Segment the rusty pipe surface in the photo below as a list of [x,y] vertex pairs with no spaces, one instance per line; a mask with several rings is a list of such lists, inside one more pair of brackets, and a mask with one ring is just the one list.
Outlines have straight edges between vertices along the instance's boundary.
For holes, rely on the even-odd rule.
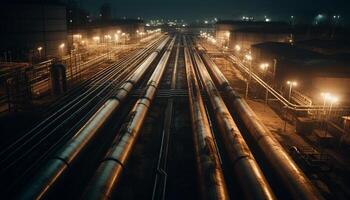
[[189,94],[189,101],[191,116],[193,134],[195,149],[196,158],[201,195],[202,199],[229,199],[229,197],[223,173],[215,144],[205,109],[204,104],[199,87],[188,48],[185,41],[185,48],[184,48],[187,82]]
[[81,153],[88,143],[92,141],[94,137],[112,115],[119,107],[121,103],[128,95],[134,86],[141,78],[155,59],[159,53],[164,47],[170,38],[168,36],[157,48],[157,49],[146,58],[124,84],[120,86],[116,95],[112,98],[106,101],[102,107],[95,112],[95,113],[75,135],[61,148],[58,151],[46,164],[39,173],[29,185],[28,187],[24,188],[24,191],[20,193],[19,199],[42,199],[44,196],[63,174],[68,170],[70,165]]
[[124,127],[119,132],[119,137],[113,142],[112,146],[106,156],[100,164],[96,172],[88,186],[84,194],[83,199],[109,199],[111,196],[114,188],[118,183],[124,167],[131,153],[136,140],[139,135],[150,106],[155,95],[159,84],[163,75],[175,41],[175,36],[171,42],[166,51],[160,60],[150,79],[148,80],[145,92],[138,100],[129,114]]
[[194,56],[197,68],[213,109],[223,141],[225,149],[229,157],[234,169],[234,174],[238,177],[238,181],[243,191],[245,199],[276,199],[273,192],[262,171],[256,161],[231,115],[214,83],[211,78],[202,60],[196,51],[194,49]]
[[202,52],[202,56],[207,66],[208,71],[213,75],[215,81],[218,85],[220,90],[222,90],[228,97],[227,103],[231,106],[235,113],[239,116],[251,137],[254,139],[257,144],[259,149],[262,153],[270,166],[286,187],[293,199],[304,200],[324,199],[307,177],[288,154],[266,126],[261,121],[247,103],[236,93],[218,67],[210,58],[209,56]]

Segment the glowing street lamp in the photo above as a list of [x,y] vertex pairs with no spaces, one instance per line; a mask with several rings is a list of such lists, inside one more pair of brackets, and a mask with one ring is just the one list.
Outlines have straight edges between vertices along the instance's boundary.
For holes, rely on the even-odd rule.
[[290,101],[291,96],[292,88],[297,86],[297,82],[295,81],[287,81],[287,85],[289,85],[289,90],[288,101]]
[[[267,73],[267,70],[269,66],[269,64],[267,63],[263,63],[259,65],[261,66],[260,67],[263,72],[263,78],[264,76],[266,80],[265,80],[267,84],[267,75],[266,77]],[[268,101],[268,88],[266,87],[265,102],[267,105]]]
[[39,53],[39,57],[41,60],[41,52],[43,48],[42,48],[40,45],[37,49]]
[[260,68],[264,71],[266,71],[269,66],[269,64],[267,63],[262,63],[261,65],[260,63]]
[[64,54],[64,51],[65,43],[61,43],[59,46],[59,48],[61,52],[62,58]]
[[239,45],[235,45],[235,49],[238,53],[241,49],[241,46]]
[[326,92],[322,92],[321,95],[323,98],[323,106],[325,109],[327,99],[329,98],[330,94],[331,93]]
[[253,59],[251,55],[252,54],[246,54],[245,57],[248,61],[251,61]]
[[323,105],[323,106],[325,110],[326,103],[329,102],[330,108],[330,113],[333,105],[333,104],[337,103],[339,101],[338,97],[331,94],[332,93],[325,92],[323,93],[321,93],[322,98],[323,96],[323,102],[324,100]]
[[100,39],[100,37],[98,36],[94,36],[93,39],[94,42],[99,43]]

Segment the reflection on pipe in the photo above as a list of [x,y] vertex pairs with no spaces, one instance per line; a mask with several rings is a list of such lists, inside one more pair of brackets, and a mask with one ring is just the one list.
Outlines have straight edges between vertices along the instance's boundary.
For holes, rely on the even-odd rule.
[[212,74],[215,81],[218,85],[220,90],[222,90],[227,96],[227,101],[228,105],[235,114],[237,114],[242,121],[244,125],[248,130],[248,134],[254,139],[257,144],[259,149],[262,153],[270,166],[278,176],[286,187],[294,199],[306,200],[323,199],[323,198],[315,188],[311,182],[283,148],[273,135],[260,120],[249,106],[244,99],[242,99],[236,93],[217,66],[207,55],[203,53],[202,56],[207,65],[208,71]]
[[210,76],[202,60],[194,50],[194,55],[200,76],[204,85],[217,120],[222,137],[224,146],[232,164],[233,164],[235,175],[237,176],[239,184],[242,189],[246,199],[275,199],[274,195],[268,183],[245,141],[242,136],[242,135],[229,112],[220,94]]
[[[200,184],[202,199],[229,199],[227,188],[225,183],[220,161],[218,155],[213,138],[208,119],[199,87],[191,59],[189,49],[185,46],[184,52],[187,78],[187,82],[189,94],[189,100],[191,116],[193,134],[198,172],[198,176]],[[186,41],[184,37],[184,42],[186,46]]]
[[146,89],[142,97],[137,101],[129,114],[124,127],[119,131],[119,135],[113,143],[111,148],[106,156],[99,166],[94,176],[88,186],[84,194],[83,199],[109,199],[114,188],[118,183],[124,167],[131,153],[137,138],[141,131],[142,126],[150,106],[155,95],[159,84],[163,75],[175,41],[174,37],[169,46],[159,62],[151,77],[147,83]]

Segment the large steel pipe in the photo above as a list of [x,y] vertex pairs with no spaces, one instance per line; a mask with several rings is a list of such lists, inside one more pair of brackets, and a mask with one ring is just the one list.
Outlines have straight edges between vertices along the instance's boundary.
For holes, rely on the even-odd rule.
[[217,121],[222,136],[224,147],[229,157],[234,169],[234,173],[237,177],[244,194],[245,199],[276,199],[266,179],[251,152],[242,135],[229,112],[220,94],[210,76],[202,60],[195,50],[194,52],[194,56],[199,73],[205,89],[207,93]]
[[19,199],[42,199],[44,196],[63,174],[68,170],[71,163],[80,155],[83,150],[95,137],[98,132],[112,115],[119,107],[121,103],[127,96],[134,86],[141,78],[146,71],[169,40],[167,37],[158,47],[154,52],[149,55],[132,75],[118,90],[117,94],[112,98],[108,100],[69,141],[51,158],[41,170],[39,174],[25,187],[23,192],[20,193]]
[[193,134],[194,141],[199,183],[200,189],[201,199],[229,199],[229,197],[220,161],[211,130],[209,124],[208,118],[195,73],[189,50],[186,46],[184,50],[185,58],[185,62],[189,95],[189,101]]
[[131,153],[136,140],[140,133],[144,121],[150,106],[155,95],[159,84],[163,75],[175,41],[175,37],[171,42],[168,48],[162,57],[147,84],[145,92],[138,100],[129,114],[126,122],[124,128],[119,131],[118,138],[113,143],[111,148],[104,159],[99,166],[94,176],[88,186],[84,194],[83,199],[109,199],[114,188],[120,180],[120,176],[125,165]]
[[221,90],[227,95],[228,99],[227,103],[232,109],[239,116],[251,137],[255,140],[260,151],[264,156],[269,165],[286,187],[293,199],[304,200],[324,199],[303,172],[292,159],[273,135],[261,121],[246,102],[246,101],[239,96],[230,85],[228,81],[214,62],[207,55],[203,53],[202,56],[207,65],[207,69],[212,74],[215,81],[218,85],[220,90]]

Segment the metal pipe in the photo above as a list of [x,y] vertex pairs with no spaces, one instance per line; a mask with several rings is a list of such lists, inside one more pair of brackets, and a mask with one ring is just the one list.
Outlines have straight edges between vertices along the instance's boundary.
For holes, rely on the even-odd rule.
[[198,173],[198,178],[200,183],[201,199],[229,199],[229,197],[220,161],[211,130],[209,126],[208,117],[205,110],[204,104],[199,87],[188,48],[185,41],[185,47],[184,49],[186,70],[190,109],[195,150]]
[[305,200],[324,199],[303,172],[292,159],[273,135],[261,121],[246,102],[246,101],[239,96],[230,85],[228,81],[213,61],[206,54],[202,53],[202,56],[207,65],[207,69],[212,75],[220,90],[222,90],[227,96],[227,105],[232,108],[232,111],[239,116],[251,137],[255,140],[259,149],[262,153],[270,166],[286,187],[290,194],[294,199]]
[[202,60],[196,51],[194,51],[194,56],[199,73],[216,117],[222,137],[225,149],[233,166],[235,174],[242,189],[246,199],[276,199],[270,186],[251,152],[242,135],[229,112],[220,94],[210,76]]
[[117,94],[106,102],[69,141],[51,158],[41,170],[39,174],[30,182],[28,187],[25,187],[23,192],[20,193],[19,199],[42,199],[44,196],[57,181],[69,168],[71,164],[81,153],[85,148],[95,137],[97,133],[112,115],[120,106],[121,102],[126,98],[134,86],[141,78],[146,71],[170,38],[166,38],[158,47],[154,52],[149,55],[133,74],[118,90]]
[[114,142],[111,148],[106,156],[99,166],[96,172],[88,186],[84,194],[83,199],[109,199],[114,188],[118,183],[124,167],[131,154],[135,142],[141,131],[142,126],[148,112],[149,108],[156,93],[157,89],[165,70],[172,49],[174,45],[175,39],[174,38],[159,62],[151,77],[147,83],[147,86],[143,96],[138,99],[128,116],[124,128],[119,131],[119,137]]

